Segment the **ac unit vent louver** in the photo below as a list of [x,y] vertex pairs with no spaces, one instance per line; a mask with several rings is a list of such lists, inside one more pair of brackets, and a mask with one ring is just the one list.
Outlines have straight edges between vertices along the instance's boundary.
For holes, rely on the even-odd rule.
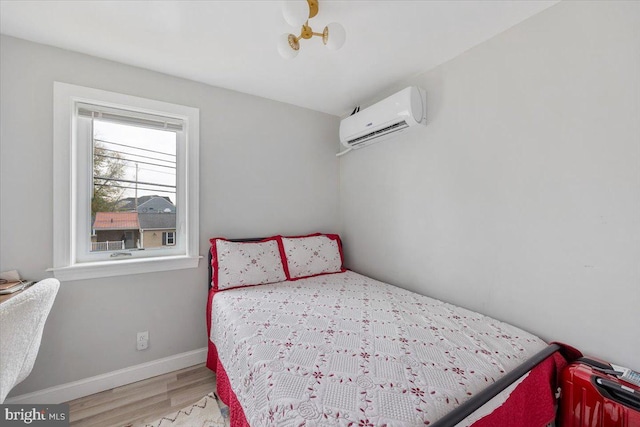
[[391,132],[394,132],[408,127],[407,121],[402,121],[370,133],[354,139],[348,141],[349,145],[356,146],[370,140],[381,137]]

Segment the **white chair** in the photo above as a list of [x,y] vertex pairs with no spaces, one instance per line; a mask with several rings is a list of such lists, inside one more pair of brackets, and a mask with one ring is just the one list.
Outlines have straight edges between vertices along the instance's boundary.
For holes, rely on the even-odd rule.
[[45,279],[0,304],[0,403],[3,403],[10,390],[25,379],[31,372],[38,353],[45,323],[52,306],[60,285],[59,281],[55,279]]

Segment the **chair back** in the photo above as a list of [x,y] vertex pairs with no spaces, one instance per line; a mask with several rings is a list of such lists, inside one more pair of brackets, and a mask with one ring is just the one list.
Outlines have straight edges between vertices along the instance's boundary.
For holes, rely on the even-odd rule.
[[45,323],[49,314],[60,285],[58,280],[52,278],[41,281],[0,304],[0,403],[3,403],[10,390],[26,378],[31,372],[38,353]]

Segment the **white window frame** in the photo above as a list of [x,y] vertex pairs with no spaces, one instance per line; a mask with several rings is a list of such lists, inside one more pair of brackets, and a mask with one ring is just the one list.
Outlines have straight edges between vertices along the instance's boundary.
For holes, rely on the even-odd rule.
[[[52,271],[55,277],[61,280],[76,280],[198,267],[199,258],[199,167],[198,163],[199,141],[199,109],[191,107],[58,82],[54,82],[53,158],[54,164],[53,188],[54,254]],[[78,104],[87,104],[179,119],[185,124],[184,138],[178,138],[177,155],[177,204],[176,233],[179,244],[164,250],[152,251],[131,251],[131,256],[111,258],[109,254],[87,254],[87,246],[91,231],[87,218],[87,210],[90,205],[90,185],[93,169],[90,150],[78,143],[78,132],[88,132],[82,125],[78,126],[77,110]]]
[[[170,231],[166,232],[162,232],[166,234],[166,238],[165,243],[166,241],[166,246],[173,246],[175,245],[176,233],[175,231]],[[169,243],[169,241],[171,238],[171,243]]]

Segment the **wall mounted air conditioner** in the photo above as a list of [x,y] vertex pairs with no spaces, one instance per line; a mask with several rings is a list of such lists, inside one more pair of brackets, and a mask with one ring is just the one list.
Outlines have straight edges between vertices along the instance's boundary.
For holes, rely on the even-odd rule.
[[355,149],[390,138],[419,125],[426,126],[426,90],[416,87],[408,87],[365,109],[342,120],[340,124],[339,133],[341,143],[348,148]]

